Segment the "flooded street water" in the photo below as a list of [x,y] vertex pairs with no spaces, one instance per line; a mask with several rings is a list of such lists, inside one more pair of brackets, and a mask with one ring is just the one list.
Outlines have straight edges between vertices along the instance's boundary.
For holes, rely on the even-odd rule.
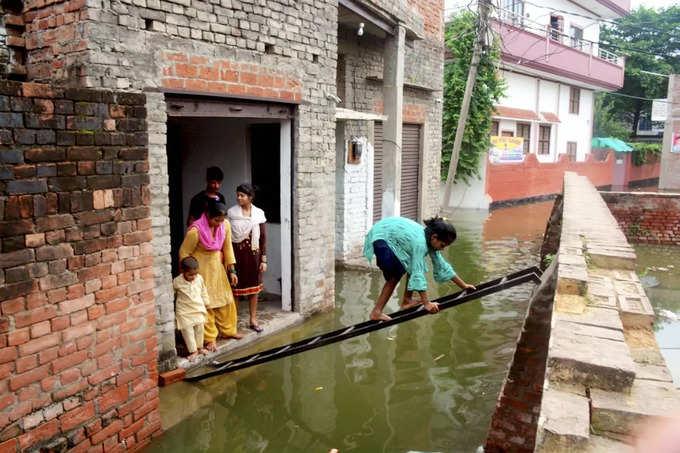
[[[192,384],[180,383],[161,390],[161,409],[165,433],[144,452],[228,452],[325,453],[335,447],[341,452],[473,452],[482,444],[525,312],[533,285],[528,284],[433,315],[305,353]],[[539,248],[552,201],[486,212],[458,211],[448,215],[458,230],[458,239],[444,254],[464,280],[471,283],[486,281],[538,263]],[[239,355],[244,355],[366,320],[384,281],[379,273],[338,269],[335,311],[319,315],[286,333],[274,336]],[[431,298],[457,291],[455,284],[431,285]],[[387,313],[399,309],[396,295],[386,308]]]
[[680,247],[676,246],[644,245],[636,245],[637,263],[637,273],[641,277],[646,293],[650,300],[657,315],[655,326],[655,334],[662,354],[673,377],[675,386],[680,388]]

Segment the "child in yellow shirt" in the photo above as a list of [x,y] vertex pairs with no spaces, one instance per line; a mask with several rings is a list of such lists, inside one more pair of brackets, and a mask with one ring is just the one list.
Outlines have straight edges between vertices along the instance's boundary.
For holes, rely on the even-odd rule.
[[187,256],[181,262],[181,274],[172,281],[176,297],[175,312],[177,328],[180,330],[190,354],[187,358],[191,361],[196,358],[198,354],[206,354],[207,350],[203,347],[204,335],[204,326],[207,314],[206,305],[209,300],[207,289],[203,279],[198,272],[199,263],[193,256]]

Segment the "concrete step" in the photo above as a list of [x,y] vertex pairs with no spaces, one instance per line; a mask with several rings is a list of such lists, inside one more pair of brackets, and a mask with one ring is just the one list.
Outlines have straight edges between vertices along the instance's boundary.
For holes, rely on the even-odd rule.
[[591,409],[591,425],[594,432],[601,433],[629,434],[635,426],[650,417],[670,418],[680,411],[680,393],[669,383],[640,379],[636,379],[629,394],[607,391],[594,388],[590,389]]
[[[628,393],[632,385],[635,377],[635,366],[629,350],[624,340],[621,330],[572,322],[560,318],[561,314],[556,314],[553,324],[550,347],[548,357],[548,380],[552,382]],[[580,317],[573,314],[573,318]],[[597,310],[609,311],[604,309]]]
[[582,452],[589,442],[589,400],[584,396],[551,388],[544,390],[541,408],[541,414],[538,424],[538,431],[535,452],[548,453]]

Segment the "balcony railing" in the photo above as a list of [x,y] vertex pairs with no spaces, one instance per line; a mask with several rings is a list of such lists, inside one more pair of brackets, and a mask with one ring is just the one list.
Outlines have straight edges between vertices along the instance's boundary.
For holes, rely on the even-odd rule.
[[573,48],[585,53],[617,65],[623,67],[624,63],[624,58],[611,52],[601,48],[594,42],[565,34],[559,29],[533,21],[513,11],[504,9],[497,9],[497,20],[502,23],[511,25],[525,30],[529,32],[540,36],[547,40],[559,43]]

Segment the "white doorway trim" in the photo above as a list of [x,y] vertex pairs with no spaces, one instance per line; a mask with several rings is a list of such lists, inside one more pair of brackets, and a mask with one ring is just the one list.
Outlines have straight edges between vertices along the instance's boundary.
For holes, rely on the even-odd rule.
[[292,311],[292,208],[292,177],[291,173],[292,163],[292,124],[291,120],[282,120],[280,130],[280,172],[281,176],[280,181],[281,186],[280,189],[281,196],[280,200],[281,232],[281,302],[283,311]]

